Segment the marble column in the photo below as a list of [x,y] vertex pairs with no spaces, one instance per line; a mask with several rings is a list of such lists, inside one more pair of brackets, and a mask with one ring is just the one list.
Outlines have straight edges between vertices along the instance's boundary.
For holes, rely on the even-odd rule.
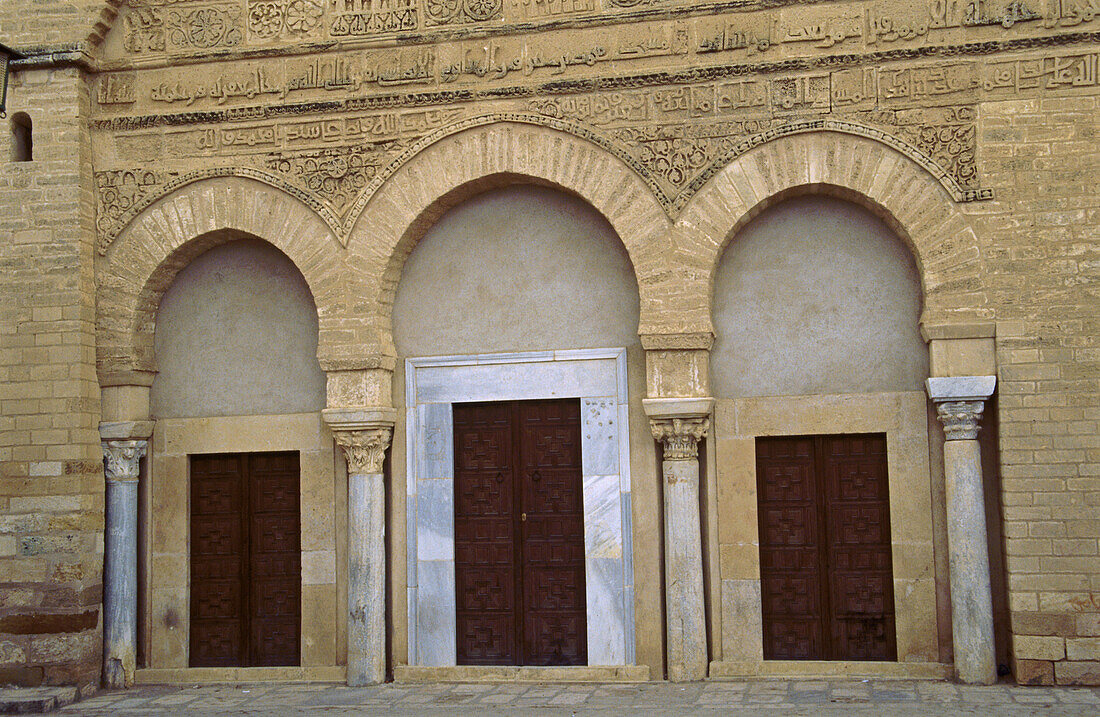
[[971,684],[993,684],[996,680],[996,668],[987,533],[980,449],[977,438],[985,400],[992,395],[996,380],[994,376],[928,378],[927,387],[945,431],[944,462],[946,486],[952,613],[952,631],[956,676],[959,681]]
[[392,437],[393,418],[388,416],[383,421],[365,417],[360,420],[348,420],[346,416],[337,421],[327,409],[325,413],[337,443],[343,450],[348,466],[348,501],[347,505],[348,567],[347,684],[353,686],[383,683],[386,676],[386,589],[385,522],[386,500],[383,470],[384,456]]
[[106,688],[125,688],[133,685],[136,662],[137,607],[137,573],[138,485],[141,459],[147,452],[147,440],[112,438],[101,442],[105,463],[106,492],[105,499],[104,623],[103,681]]
[[675,682],[704,680],[707,674],[708,658],[704,597],[699,488],[698,442],[709,432],[711,399],[644,399],[643,405],[650,419],[652,434],[664,447],[662,470],[663,479],[666,631],[666,654],[668,679]]

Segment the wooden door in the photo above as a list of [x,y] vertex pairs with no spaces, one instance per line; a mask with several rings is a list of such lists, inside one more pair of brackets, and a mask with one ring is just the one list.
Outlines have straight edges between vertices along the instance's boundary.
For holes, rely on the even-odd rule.
[[580,405],[577,399],[454,404],[457,657],[459,664],[522,665],[587,665],[586,612],[580,441]]
[[896,647],[885,435],[877,434],[764,438],[756,440],[764,639],[765,659],[872,660],[896,660]]
[[301,604],[299,459],[296,452],[277,453],[227,454],[191,456],[191,597],[190,666],[283,666],[300,664],[300,640]]

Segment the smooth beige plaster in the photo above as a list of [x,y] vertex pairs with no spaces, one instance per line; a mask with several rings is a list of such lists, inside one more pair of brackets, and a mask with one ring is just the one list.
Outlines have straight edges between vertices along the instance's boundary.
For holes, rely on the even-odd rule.
[[859,206],[831,197],[802,195],[769,208],[738,232],[727,246],[715,274],[713,313],[716,336],[710,366],[714,396],[730,398],[752,396],[855,393],[901,390],[921,390],[928,373],[928,354],[918,327],[922,302],[920,278],[910,251],[885,223]]
[[[715,405],[714,433],[717,447],[720,564],[723,596],[711,600],[712,609],[723,609],[723,651],[728,661],[762,660],[759,608],[759,549],[754,441],[760,436],[886,432],[898,658],[899,662],[933,663],[940,660],[936,568],[933,549],[932,486],[930,466],[926,398],[922,391],[885,393],[721,399]],[[746,601],[754,610],[746,615]]]
[[317,362],[318,318],[311,292],[298,268],[274,246],[257,239],[242,239],[218,246],[194,259],[178,273],[161,300],[156,317],[155,346],[158,372],[148,397],[153,418],[232,415],[287,414],[321,410],[325,405],[325,376]]
[[300,456],[302,575],[301,667],[337,665],[340,656],[338,634],[341,625],[337,585],[343,575],[338,571],[337,533],[340,490],[337,483],[332,438],[318,412],[283,415],[158,419],[153,434],[149,479],[148,551],[145,556],[145,589],[149,598],[140,630],[148,642],[146,668],[179,669],[188,668],[189,624],[189,494],[189,456],[195,454],[297,450]]

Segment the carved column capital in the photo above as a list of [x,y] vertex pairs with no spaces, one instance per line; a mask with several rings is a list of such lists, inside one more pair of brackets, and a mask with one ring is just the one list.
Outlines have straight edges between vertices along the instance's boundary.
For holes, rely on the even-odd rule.
[[986,400],[992,395],[996,382],[996,376],[958,376],[956,377],[935,377],[927,380],[927,389],[930,397],[936,405],[937,413],[945,431],[945,436],[948,441],[959,440],[973,440],[977,437]]
[[383,464],[385,452],[389,446],[392,436],[392,426],[380,425],[379,426],[349,430],[333,430],[334,438],[343,451],[347,462],[349,474],[379,474],[383,472]]
[[938,417],[944,427],[946,440],[972,440],[976,438],[980,428],[980,421],[984,408],[984,401],[978,400],[974,401],[950,401],[936,402],[936,406]]
[[664,445],[664,460],[696,460],[698,456],[698,441],[705,437],[709,429],[710,421],[708,416],[696,416],[694,417],[673,417],[651,418],[650,423],[653,437]]
[[129,440],[106,440],[101,442],[105,463],[105,477],[108,482],[134,482],[138,480],[140,469],[140,459],[146,455],[148,441],[140,439],[136,440]]

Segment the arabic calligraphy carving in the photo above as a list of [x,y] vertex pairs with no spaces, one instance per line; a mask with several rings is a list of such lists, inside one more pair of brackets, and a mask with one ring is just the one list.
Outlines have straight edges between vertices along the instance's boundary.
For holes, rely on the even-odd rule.
[[175,10],[168,12],[167,35],[170,42],[176,47],[185,48],[210,49],[220,47],[233,47],[241,44],[243,39],[239,11],[234,6],[211,6],[188,10]]
[[335,9],[329,28],[332,37],[363,36],[378,33],[388,33],[418,28],[417,4],[415,0],[331,0]]
[[123,74],[115,74],[103,75],[99,79],[96,97],[99,105],[124,104],[136,102],[136,95],[134,85],[134,76],[131,72]]

